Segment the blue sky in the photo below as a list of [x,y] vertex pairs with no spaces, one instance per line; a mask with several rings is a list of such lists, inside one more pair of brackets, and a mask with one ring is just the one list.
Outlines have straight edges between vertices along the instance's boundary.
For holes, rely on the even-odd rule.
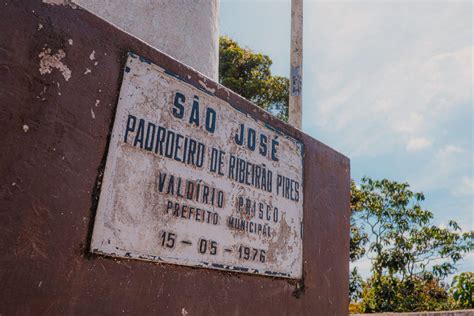
[[[312,1],[304,0],[303,128],[305,132],[348,156],[351,160],[352,178],[357,181],[365,175],[375,178],[385,178],[410,183],[413,190],[425,192],[426,200],[424,207],[434,212],[436,224],[445,225],[451,219],[455,220],[466,230],[474,229],[473,119],[473,6],[471,1]],[[231,1],[221,0],[220,33],[235,39],[243,46],[268,55],[273,59],[272,73],[285,76],[289,76],[290,1]],[[474,271],[474,254],[469,254],[459,265],[459,271]],[[365,259],[357,263],[363,274],[367,273],[370,266]]]

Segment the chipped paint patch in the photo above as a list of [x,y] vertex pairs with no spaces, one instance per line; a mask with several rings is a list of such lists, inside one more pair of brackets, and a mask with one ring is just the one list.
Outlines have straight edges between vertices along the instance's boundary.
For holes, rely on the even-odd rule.
[[67,1],[65,0],[42,0],[43,3],[51,5],[67,5]]
[[84,75],[86,75],[92,72],[91,71],[89,68],[86,68],[85,73],[84,71]]
[[96,100],[95,105],[95,107],[99,107],[98,106],[100,102],[100,100]]
[[40,23],[39,22],[37,29],[39,32],[43,27],[44,26]]
[[25,133],[27,133],[29,130],[29,126],[25,124],[24,124],[22,128]]
[[92,108],[91,107],[91,111],[90,109],[92,119],[95,119],[96,117],[94,112]]
[[93,50],[89,56],[90,61],[91,60],[94,60],[95,58],[95,51]]
[[68,43],[71,47],[73,45],[73,41],[74,40],[70,39],[69,38]]
[[216,92],[214,91],[216,90],[207,86],[206,82],[204,82],[200,80],[199,79],[199,84],[206,90],[212,93]]
[[72,72],[67,65],[66,65],[61,61],[67,56],[63,49],[59,49],[57,53],[53,54],[50,48],[46,48],[38,55],[39,59],[40,57],[39,68],[40,75],[51,74],[53,69],[58,69],[61,73],[66,81],[67,81],[71,78]]
[[56,5],[69,6],[73,9],[75,9],[78,7],[70,0],[42,0],[43,3],[50,5]]

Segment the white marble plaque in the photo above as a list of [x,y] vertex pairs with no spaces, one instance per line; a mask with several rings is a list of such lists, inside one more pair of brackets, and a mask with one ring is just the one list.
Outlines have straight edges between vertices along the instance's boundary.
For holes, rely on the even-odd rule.
[[91,248],[93,252],[105,255],[240,272],[297,279],[302,277],[303,166],[303,145],[298,141],[238,110],[225,101],[215,96],[203,83],[199,89],[136,55],[130,54],[125,68],[94,227]]

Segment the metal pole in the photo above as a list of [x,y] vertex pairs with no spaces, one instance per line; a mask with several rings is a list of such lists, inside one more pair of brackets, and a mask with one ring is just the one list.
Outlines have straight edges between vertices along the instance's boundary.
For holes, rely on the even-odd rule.
[[301,130],[302,122],[302,68],[303,46],[303,0],[291,0],[291,41],[290,62],[291,66],[290,71],[290,82],[289,105],[289,124]]

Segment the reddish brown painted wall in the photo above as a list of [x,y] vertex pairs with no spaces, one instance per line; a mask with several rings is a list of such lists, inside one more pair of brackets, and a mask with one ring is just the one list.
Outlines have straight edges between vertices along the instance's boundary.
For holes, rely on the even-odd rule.
[[[206,85],[217,89],[216,94],[241,109],[303,141],[305,146],[304,173],[304,288],[296,291],[296,283],[288,280],[145,262],[112,259],[88,254],[88,246],[97,198],[96,182],[101,175],[120,85],[122,68],[129,50],[148,58],[157,64],[196,83],[203,78],[191,70],[85,11],[60,5],[54,6],[35,1],[1,2],[0,17],[0,174],[0,314],[24,314],[93,313],[112,314],[124,312],[180,315],[183,308],[191,315],[227,314],[234,315],[347,315],[349,230],[349,162],[347,158],[321,143],[285,124],[274,119],[245,100],[209,81]],[[55,52],[62,48],[67,55],[62,61],[71,69],[72,75],[68,82],[56,68],[49,74],[41,75],[39,71],[39,55],[45,44]],[[95,61],[88,58],[95,50]],[[23,128],[24,124],[30,127],[26,133]],[[92,73],[84,74],[88,67]]]

